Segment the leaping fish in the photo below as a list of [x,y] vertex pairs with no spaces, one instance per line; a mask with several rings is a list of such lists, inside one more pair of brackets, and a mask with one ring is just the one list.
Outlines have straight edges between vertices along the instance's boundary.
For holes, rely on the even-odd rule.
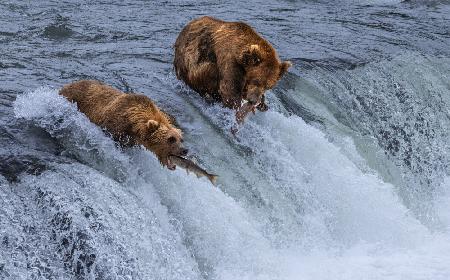
[[251,102],[246,102],[237,110],[236,115],[236,120],[238,124],[238,125],[242,124],[246,116],[251,112],[255,113],[256,106],[250,103]]
[[213,174],[211,174],[206,171],[190,160],[182,157],[171,155],[170,158],[171,162],[180,167],[184,169],[189,173],[189,171],[193,172],[197,177],[198,178],[203,177],[207,177],[211,183],[215,186],[216,185],[218,176]]
[[244,121],[244,120],[249,113],[251,112],[255,113],[256,106],[250,103],[251,102],[246,102],[238,109],[235,115],[237,124],[231,128],[231,133],[235,136],[239,129],[239,127]]

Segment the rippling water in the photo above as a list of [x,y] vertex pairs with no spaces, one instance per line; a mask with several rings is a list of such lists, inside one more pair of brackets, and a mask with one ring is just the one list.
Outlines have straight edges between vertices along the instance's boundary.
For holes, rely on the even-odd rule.
[[[350,0],[346,1],[245,1],[241,2],[183,1],[152,2],[142,1],[90,2],[86,1],[1,1],[0,9],[0,279],[331,279],[450,279],[450,58],[450,3],[443,1]],[[233,124],[232,113],[218,105],[208,105],[176,79],[172,71],[173,44],[179,31],[189,20],[202,15],[249,22],[275,46],[282,58],[293,61],[294,66],[276,88],[267,93],[270,110],[250,117],[235,139],[229,132]],[[84,78],[98,79],[128,92],[144,93],[177,118],[185,133],[186,143],[202,165],[220,175],[218,188],[181,170],[173,172],[162,168],[153,155],[138,147],[123,150],[57,93],[62,84]]]

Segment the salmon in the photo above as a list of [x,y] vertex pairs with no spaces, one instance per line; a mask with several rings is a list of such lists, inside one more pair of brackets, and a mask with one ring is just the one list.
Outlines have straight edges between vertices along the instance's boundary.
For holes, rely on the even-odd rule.
[[238,123],[231,128],[231,133],[235,136],[239,129],[239,127],[243,122],[247,115],[251,112],[255,113],[256,106],[251,104],[248,102],[246,102],[238,109],[235,116],[236,116],[236,122]]
[[174,164],[184,169],[189,173],[189,171],[194,172],[192,173],[196,174],[197,178],[203,177],[207,177],[211,183],[215,186],[216,185],[218,176],[213,174],[211,174],[206,171],[197,165],[197,164],[190,160],[182,157],[172,155],[171,157],[170,155],[170,161]]
[[251,102],[246,102],[240,107],[236,113],[236,120],[238,124],[242,124],[244,120],[248,113],[252,112],[255,113],[255,110],[256,106],[251,104],[249,103]]

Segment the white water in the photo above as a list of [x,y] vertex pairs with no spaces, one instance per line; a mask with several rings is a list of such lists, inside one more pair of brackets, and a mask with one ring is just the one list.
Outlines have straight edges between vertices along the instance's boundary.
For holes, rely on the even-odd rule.
[[[63,239],[70,235],[69,244],[88,244],[83,246],[77,245],[74,253],[66,259],[74,268],[81,255],[96,254],[94,265],[88,265],[81,257],[81,265],[91,277],[126,279],[130,277],[144,279],[426,279],[450,279],[450,208],[449,179],[443,182],[434,208],[441,227],[434,230],[422,225],[403,204],[394,187],[382,181],[375,171],[370,169],[358,155],[351,138],[343,139],[337,147],[323,132],[307,124],[300,118],[271,111],[251,117],[239,133],[237,141],[228,134],[229,112],[217,106],[200,109],[206,105],[194,101],[185,105],[191,120],[186,126],[186,141],[205,167],[220,175],[219,188],[214,188],[205,179],[199,179],[180,170],[173,172],[162,168],[152,154],[140,148],[121,150],[98,128],[53,89],[42,88],[17,97],[14,107],[15,115],[43,128],[63,145],[69,164],[54,163],[50,169],[38,176],[24,175],[18,184],[3,183],[10,191],[2,193],[3,215],[17,222],[2,224],[2,230],[15,231],[15,225],[34,217],[40,217],[32,222],[40,233],[38,237],[51,242],[42,243],[32,234],[17,232],[17,243],[36,247],[36,262],[46,263],[55,278],[67,278],[59,260],[64,254]],[[18,267],[13,273],[19,279],[26,279],[27,269]],[[67,215],[72,220],[69,229],[57,217]],[[17,208],[23,209],[20,216],[13,215]],[[44,224],[53,224],[55,228],[49,228]]]

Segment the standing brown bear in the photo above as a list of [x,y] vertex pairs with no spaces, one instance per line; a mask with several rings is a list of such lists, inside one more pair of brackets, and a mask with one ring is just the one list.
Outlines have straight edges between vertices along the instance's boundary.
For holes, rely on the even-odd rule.
[[174,65],[177,77],[182,80],[193,89],[209,101],[215,101],[222,102],[225,106],[236,110],[240,108],[243,100],[249,101],[246,106],[245,113],[236,115],[238,122],[242,122],[248,112],[257,109],[265,112],[268,108],[265,102],[264,94],[266,90],[272,88],[292,64],[288,61],[281,62],[274,48],[252,28],[247,24],[240,22],[228,22],[206,16],[194,20],[187,24],[176,39]]
[[95,124],[105,129],[123,146],[142,145],[149,150],[155,153],[162,165],[167,166],[170,170],[174,170],[177,166],[170,161],[170,156],[185,156],[189,150],[182,147],[183,140],[181,131],[175,127],[172,118],[158,108],[148,97],[138,94],[126,94],[109,86],[93,80],[82,80],[66,85],[61,89],[60,94],[64,96],[70,101],[76,103],[79,110],[83,113]]

